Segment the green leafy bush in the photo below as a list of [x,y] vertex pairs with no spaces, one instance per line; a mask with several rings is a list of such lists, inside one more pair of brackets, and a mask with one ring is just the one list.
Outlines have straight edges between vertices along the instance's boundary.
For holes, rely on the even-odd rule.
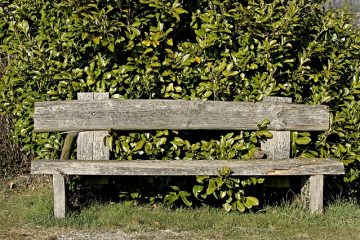
[[[155,206],[159,203],[163,203],[171,207],[176,206],[199,207],[197,206],[209,205],[219,207],[223,207],[225,211],[238,211],[243,212],[259,205],[259,201],[256,197],[250,196],[246,196],[245,192],[248,188],[264,182],[264,178],[257,178],[253,177],[246,179],[231,177],[231,169],[226,166],[218,170],[218,176],[197,176],[196,179],[192,178],[183,179],[161,178],[157,180],[152,179],[142,179],[141,184],[127,181],[121,183],[122,186],[127,185],[124,189],[129,190],[120,193],[119,197],[122,202],[127,205],[135,205],[145,203],[149,203]],[[152,185],[158,185],[159,183],[162,186],[155,192],[150,190]],[[172,185],[174,183],[177,185]]]
[[259,202],[257,198],[250,196],[245,196],[244,187],[263,183],[264,179],[260,178],[259,179],[252,177],[246,180],[241,180],[237,178],[230,177],[231,169],[227,167],[223,167],[223,168],[219,170],[219,177],[199,176],[196,179],[199,185],[194,185],[192,192],[196,198],[202,202],[208,202],[210,197],[214,198],[215,202],[220,202],[223,206],[226,211],[238,211],[243,212],[247,209],[250,209],[254,206],[258,206]]
[[[109,92],[112,98],[136,99],[140,98],[199,99],[230,101],[261,101],[264,96],[273,95],[291,97],[295,103],[325,104],[331,107],[331,129],[323,133],[292,133],[292,156],[334,157],[346,163],[347,169],[345,179],[347,193],[359,195],[360,173],[360,109],[359,93],[360,89],[360,31],[351,25],[350,15],[341,10],[323,11],[321,0],[250,0],[242,1],[226,0],[222,1],[208,0],[186,1],[170,0],[108,1],[104,0],[88,1],[0,0],[0,35],[1,49],[12,56],[0,82],[0,111],[15,116],[15,137],[26,152],[35,154],[37,158],[58,158],[63,140],[61,134],[34,134],[32,117],[34,101],[69,99],[75,99],[77,92]],[[185,132],[170,132],[166,130],[148,133],[115,133],[110,137],[113,156],[119,159],[154,158],[251,158],[259,146],[259,136],[250,132],[238,132],[228,137],[230,133],[203,133],[204,141]]]

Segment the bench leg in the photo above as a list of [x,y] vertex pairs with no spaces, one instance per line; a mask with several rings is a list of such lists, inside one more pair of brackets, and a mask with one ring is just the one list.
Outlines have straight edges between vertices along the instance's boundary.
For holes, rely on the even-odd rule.
[[54,174],[53,177],[53,182],[54,202],[54,214],[55,218],[65,218],[66,210],[66,197],[65,180],[64,176],[60,174]]
[[324,180],[324,175],[314,175],[303,179],[302,184],[301,195],[302,201],[308,205],[312,213],[319,213],[319,214],[323,213],[323,202]]

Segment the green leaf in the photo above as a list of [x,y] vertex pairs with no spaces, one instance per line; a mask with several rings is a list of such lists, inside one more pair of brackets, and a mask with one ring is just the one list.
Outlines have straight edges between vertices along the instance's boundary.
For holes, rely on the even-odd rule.
[[83,32],[81,36],[81,39],[84,40],[86,39],[89,34],[87,32]]
[[146,142],[145,140],[141,140],[137,142],[136,145],[132,150],[133,151],[137,151],[143,148],[143,147]]
[[236,207],[240,212],[244,212],[245,211],[245,207],[243,203],[242,202],[238,200],[237,202],[236,200]]
[[245,207],[245,208],[250,209],[252,208],[252,205],[247,201],[243,202],[243,203]]
[[92,39],[94,43],[98,45],[100,42],[101,38],[99,37],[95,37]]
[[219,196],[221,200],[222,199],[227,195],[227,192],[225,191],[220,191],[220,192]]
[[203,96],[203,98],[207,98],[211,96],[213,93],[213,92],[209,90],[205,92]]
[[170,188],[176,191],[179,191],[179,187],[177,186],[170,186]]
[[115,47],[113,43],[111,43],[108,45],[108,49],[112,52],[114,52]]
[[265,178],[257,178],[257,182],[258,184],[262,184],[265,180]]
[[183,146],[185,143],[181,138],[177,137],[176,136],[172,142],[178,146]]
[[298,157],[312,158],[314,158],[316,157],[312,154],[308,152],[305,152],[303,153]]
[[203,184],[205,180],[209,179],[209,176],[196,176],[196,181],[202,184]]
[[199,185],[194,185],[192,190],[193,194],[197,199],[198,197],[198,195],[203,191],[204,187],[205,186]]
[[311,138],[307,137],[299,137],[301,138],[297,138],[295,141],[297,144],[302,145],[306,145],[310,143],[311,142]]
[[104,79],[110,79],[112,75],[110,74],[112,73],[108,72],[104,74]]
[[132,193],[130,194],[131,198],[136,199],[140,197],[140,194],[137,192]]
[[165,144],[167,140],[167,138],[166,137],[162,137],[157,141],[156,146],[158,147]]
[[232,132],[225,135],[226,140],[227,139],[229,139],[233,137],[234,133]]
[[210,179],[209,182],[208,189],[207,187],[206,194],[209,195],[215,192],[216,188],[215,181],[214,179]]
[[249,196],[250,197],[245,197],[247,202],[253,206],[258,206],[259,204],[259,200],[257,198]]
[[273,134],[269,131],[265,130],[261,130],[257,132],[259,135],[260,136],[265,136],[267,138],[272,138],[273,136]]
[[223,207],[227,213],[228,212],[232,210],[232,209],[231,205],[229,203],[225,203],[224,205],[223,203]]
[[167,204],[172,204],[179,199],[179,196],[173,193],[169,193],[171,194],[166,195],[164,199],[164,203]]
[[269,119],[265,119],[258,125],[259,129],[263,129],[267,127],[267,125],[271,124],[270,123],[270,120]]
[[170,37],[170,39],[167,39],[166,43],[171,46],[173,46],[173,41]]
[[193,203],[186,198],[189,196],[191,195],[187,192],[183,191],[182,190],[179,194],[182,200],[186,206],[190,207],[192,204]]

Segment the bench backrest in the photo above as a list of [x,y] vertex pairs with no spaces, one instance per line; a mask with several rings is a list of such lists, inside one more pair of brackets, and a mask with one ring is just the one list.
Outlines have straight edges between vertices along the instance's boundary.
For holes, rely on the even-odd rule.
[[[290,154],[290,130],[309,131],[326,131],[329,127],[329,111],[327,106],[320,105],[315,106],[300,104],[292,104],[290,98],[272,97],[266,97],[263,102],[254,103],[250,102],[201,101],[171,100],[130,100],[108,99],[108,93],[78,93],[78,100],[66,101],[51,101],[35,103],[34,126],[35,132],[67,131],[79,131],[78,144],[78,159],[104,159],[108,159],[108,149],[101,150],[103,139],[108,130],[154,130],[158,129],[185,130],[205,129],[210,130],[258,130],[258,124],[265,119],[269,120],[268,130],[272,130],[274,137],[261,145],[269,158],[288,158]],[[100,151],[100,155],[95,153]]]
[[322,105],[314,106],[299,104],[272,102],[239,102],[205,101],[165,100],[125,100],[109,99],[88,101],[84,100],[39,102],[35,104],[35,112],[34,119],[36,132],[65,131],[81,131],[104,130],[154,130],[158,129],[187,130],[203,129],[216,130],[256,130],[261,122],[265,119],[270,119],[268,129],[280,131],[286,130],[319,131],[327,130],[329,126],[329,116],[328,107]]

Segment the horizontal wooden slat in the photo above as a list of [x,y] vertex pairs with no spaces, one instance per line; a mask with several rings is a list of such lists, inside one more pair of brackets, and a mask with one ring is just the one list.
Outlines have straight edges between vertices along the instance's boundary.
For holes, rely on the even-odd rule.
[[36,103],[34,119],[36,132],[62,131],[81,131],[114,129],[115,130],[147,130],[164,129],[187,130],[201,129],[224,130],[258,130],[257,124],[261,123],[266,118],[270,120],[269,130],[292,130],[315,131],[327,130],[329,126],[329,115],[327,106],[314,106],[298,104],[263,102],[254,103],[248,102],[195,101],[177,100],[122,100],[113,99],[109,100],[83,101],[79,100],[67,101],[52,101]]
[[219,169],[225,166],[230,167],[234,175],[254,176],[277,175],[281,176],[298,175],[332,174],[330,175],[344,174],[344,168],[342,163],[335,160],[321,158],[319,159],[275,159],[271,160],[267,159],[253,160],[145,160],[119,161],[113,160],[107,161],[71,160],[73,161],[43,160],[33,161],[31,167],[31,173],[36,174],[54,174],[59,173],[67,175],[136,175],[143,176],[152,175],[173,176],[182,175],[186,176],[201,175],[217,175]]

